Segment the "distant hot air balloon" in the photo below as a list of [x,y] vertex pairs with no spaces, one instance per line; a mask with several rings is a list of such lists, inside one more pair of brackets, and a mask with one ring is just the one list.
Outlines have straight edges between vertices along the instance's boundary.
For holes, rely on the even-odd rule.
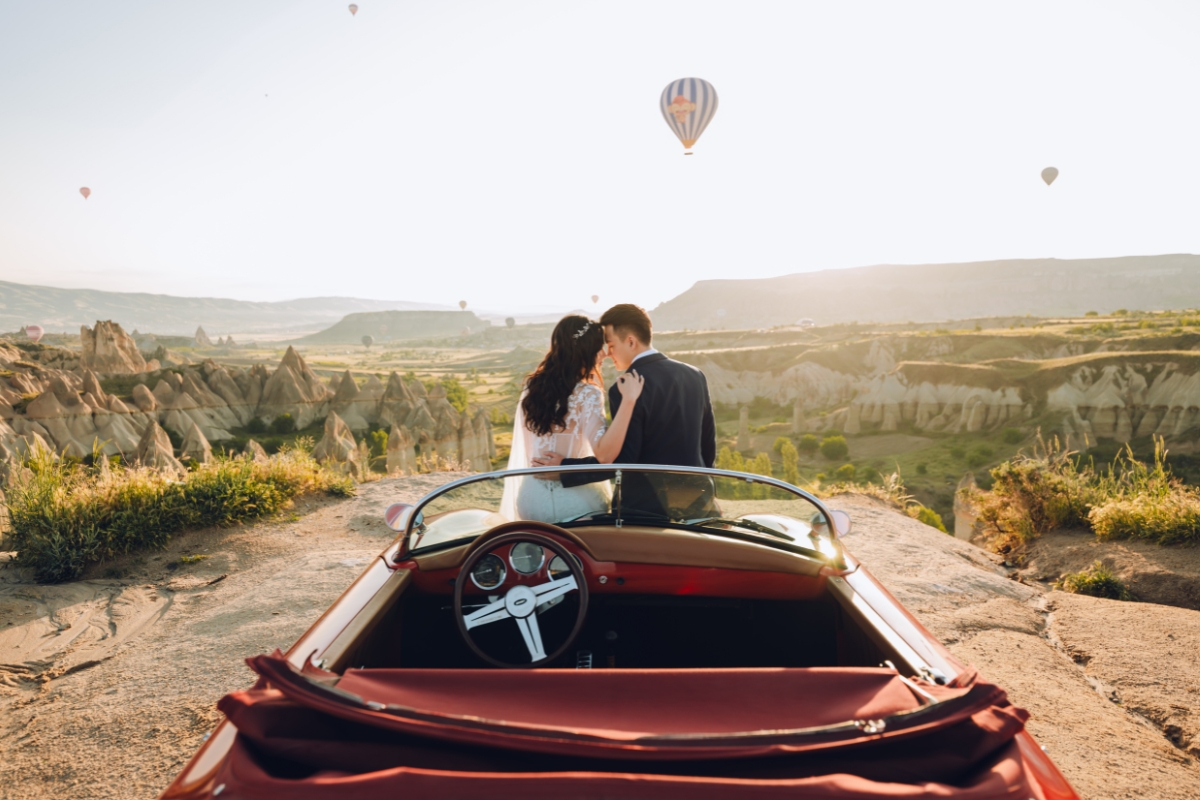
[[370,335],[364,335],[361,340],[365,347],[368,348],[375,342],[374,337]]
[[515,327],[516,322],[513,317],[507,317],[505,320],[506,327],[511,328]]
[[668,125],[685,147],[685,154],[691,154],[691,149],[711,120],[718,108],[718,97],[713,86],[700,78],[683,78],[672,82],[663,91],[660,101],[661,110]]
[[599,297],[599,295],[593,295],[592,294],[591,299],[594,304],[598,303]]
[[348,8],[352,16],[357,14],[358,9],[358,4],[350,4]]
[[91,192],[90,188],[86,187],[81,187],[79,191],[85,200],[90,196]]
[[461,310],[465,310],[465,309],[467,305],[467,301],[463,300],[460,300],[458,304]]
[[44,329],[39,325],[33,325],[25,327],[25,333],[27,337],[35,343],[39,342],[44,334]]
[[1041,173],[1041,177],[1048,186],[1052,184],[1059,174],[1059,170],[1054,167],[1046,167]]

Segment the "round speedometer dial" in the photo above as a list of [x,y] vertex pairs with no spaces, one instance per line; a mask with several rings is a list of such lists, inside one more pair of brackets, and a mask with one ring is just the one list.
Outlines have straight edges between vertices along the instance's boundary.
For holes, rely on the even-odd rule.
[[471,571],[470,578],[477,587],[484,590],[491,590],[503,583],[506,576],[506,571],[503,560],[494,554],[488,554],[478,561]]
[[512,547],[509,557],[509,561],[515,570],[524,575],[530,575],[540,570],[545,559],[545,552],[541,546],[530,542],[519,542]]

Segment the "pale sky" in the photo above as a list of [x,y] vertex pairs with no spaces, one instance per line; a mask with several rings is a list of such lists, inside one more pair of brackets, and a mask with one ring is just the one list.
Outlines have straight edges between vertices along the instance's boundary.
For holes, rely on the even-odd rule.
[[[589,295],[654,307],[702,279],[752,277],[879,263],[920,263],[1028,257],[1091,257],[1200,251],[1200,2],[815,2],[360,0],[357,17],[337,0],[0,0],[0,279],[24,283],[267,300],[335,294],[510,310],[590,307]],[[658,112],[659,93],[670,80],[693,75],[712,82],[721,107],[688,158]],[[1062,171],[1051,188],[1038,175],[1048,164]]]

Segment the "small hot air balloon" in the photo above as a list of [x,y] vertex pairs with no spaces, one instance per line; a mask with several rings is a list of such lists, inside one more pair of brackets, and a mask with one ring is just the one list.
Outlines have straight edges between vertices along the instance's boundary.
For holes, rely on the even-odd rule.
[[591,299],[593,303],[594,304],[598,303],[599,297],[599,295],[593,295],[592,294]]
[[358,4],[350,4],[348,7],[350,12],[352,16],[357,14],[358,9]]
[[364,335],[361,340],[365,347],[369,349],[369,348],[375,341],[373,336],[369,335]]
[[86,187],[81,187],[79,191],[85,200],[90,196],[91,192],[90,188]]
[[39,325],[33,325],[25,327],[25,333],[28,338],[35,343],[39,342],[44,334],[44,329]]
[[458,304],[461,310],[465,310],[465,309],[467,305],[467,301],[463,300],[460,300]]
[[1054,167],[1046,167],[1041,173],[1041,177],[1048,186],[1054,182],[1059,173],[1058,169]]
[[685,155],[691,154],[691,149],[711,120],[718,108],[718,98],[714,88],[708,82],[698,78],[683,78],[672,82],[664,89],[660,99],[660,107],[667,124],[680,140],[685,148]]

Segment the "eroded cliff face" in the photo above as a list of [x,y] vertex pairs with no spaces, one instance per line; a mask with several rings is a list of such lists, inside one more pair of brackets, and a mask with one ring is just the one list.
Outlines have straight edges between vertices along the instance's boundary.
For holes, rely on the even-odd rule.
[[1079,443],[1106,438],[1120,442],[1146,436],[1182,437],[1200,426],[1200,352],[1200,337],[1161,337],[1147,340],[1071,341],[1052,336],[999,336],[983,334],[885,335],[821,347],[784,346],[685,352],[680,357],[706,371],[713,401],[740,405],[759,397],[796,408],[805,430],[842,432],[893,431],[906,427],[932,432],[977,432],[1018,425],[1036,418]]
[[[355,437],[374,425],[391,428],[400,448],[389,460],[396,468],[410,471],[416,467],[416,449],[487,470],[494,452],[490,419],[479,409],[457,412],[440,386],[428,394],[419,382],[410,387],[394,372],[385,384],[373,376],[360,388],[349,372],[334,380],[335,389],[323,382],[292,347],[273,370],[262,364],[246,369],[224,366],[212,360],[150,373],[128,353],[133,341],[117,326],[101,322],[89,332],[84,357],[71,362],[63,348],[20,349],[0,342],[0,479],[9,480],[31,451],[41,450],[82,459],[97,451],[175,474],[182,471],[180,459],[204,463],[219,446],[256,417],[268,423],[281,414],[290,414],[300,429],[322,420],[337,420],[315,448],[324,459],[346,464],[364,463],[363,446]],[[137,374],[139,379],[125,399],[103,391],[101,377],[87,363],[115,367],[108,375]],[[172,447],[168,432],[182,442],[178,453]]]

